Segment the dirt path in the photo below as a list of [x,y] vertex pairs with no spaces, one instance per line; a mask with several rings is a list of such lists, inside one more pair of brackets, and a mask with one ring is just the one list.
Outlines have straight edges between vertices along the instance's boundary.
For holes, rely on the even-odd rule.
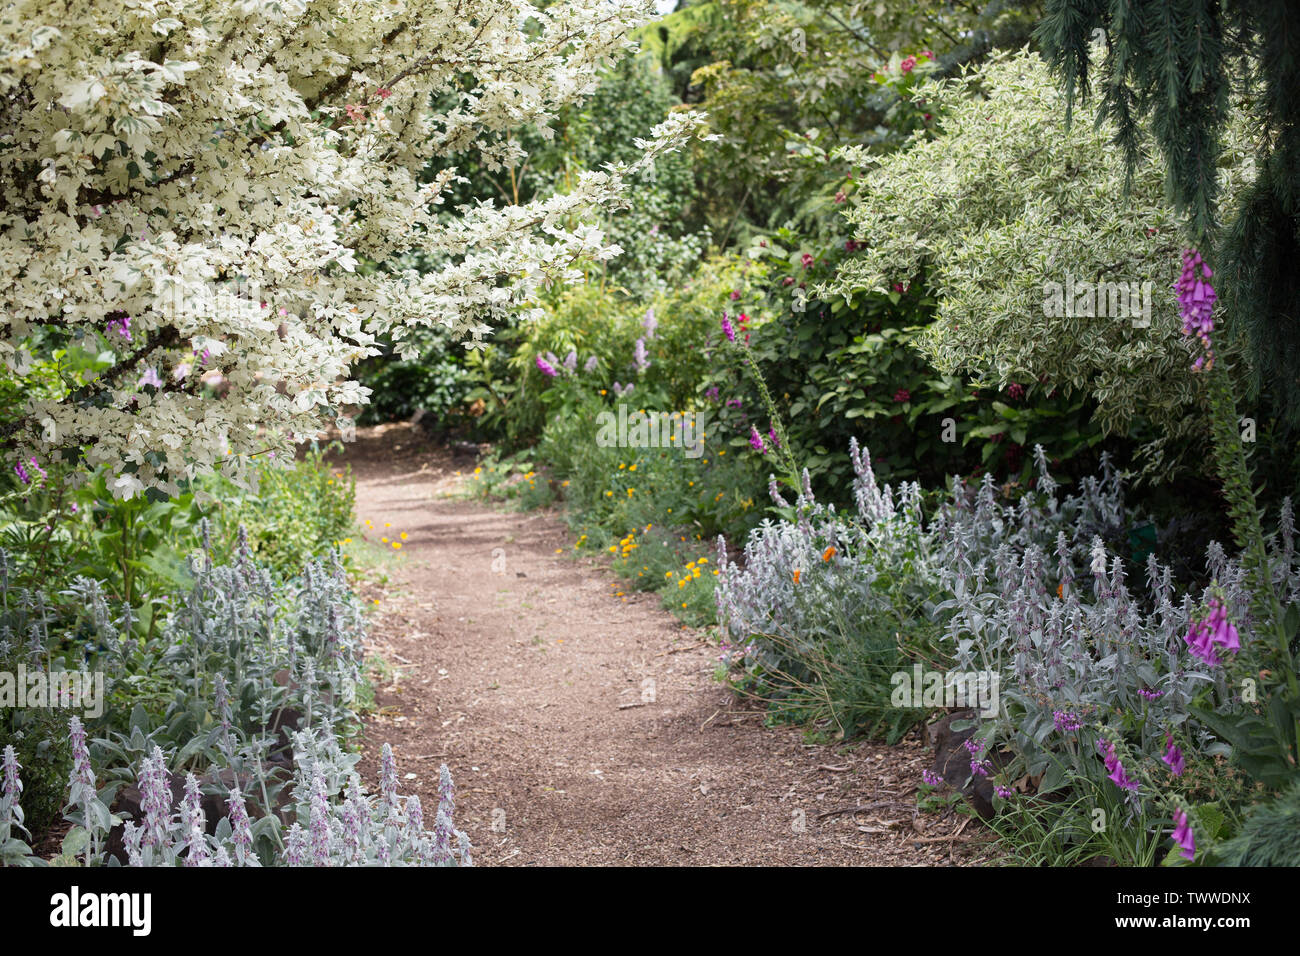
[[[471,470],[473,463],[428,446],[413,428],[392,426],[363,432],[347,454],[358,478],[357,512],[373,541],[407,535],[395,557],[372,624],[373,649],[394,666],[396,678],[378,689],[379,712],[368,720],[363,773],[373,782],[382,741],[394,746],[404,793],[419,793],[428,815],[436,804],[438,764],[448,764],[458,790],[456,824],[470,835],[479,864],[559,865],[658,864],[946,864],[988,849],[981,843],[941,842],[962,817],[915,816],[913,789],[926,762],[915,737],[897,748],[873,745],[833,748],[807,744],[798,728],[764,728],[760,714],[742,709],[712,677],[718,651],[699,633],[683,628],[649,594],[615,598],[612,574],[595,561],[555,553],[572,540],[555,514],[499,512],[456,497],[456,468]],[[856,815],[841,810],[874,803]]]

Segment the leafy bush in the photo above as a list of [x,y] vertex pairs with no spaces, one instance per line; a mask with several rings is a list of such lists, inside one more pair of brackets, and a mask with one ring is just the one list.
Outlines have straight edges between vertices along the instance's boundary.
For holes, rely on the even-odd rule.
[[[1171,289],[1180,242],[1175,214],[1164,198],[1164,169],[1155,162],[1138,163],[1128,192],[1123,164],[1110,145],[1111,129],[1094,123],[1095,108],[1080,103],[1068,128],[1063,101],[1042,62],[1030,52],[996,55],[977,75],[933,85],[924,92],[941,118],[938,138],[917,137],[911,146],[880,159],[859,150],[845,151],[846,159],[873,170],[845,214],[866,249],[830,282],[828,292],[889,291],[897,283],[921,282],[938,304],[937,318],[918,344],[941,372],[967,371],[988,385],[1038,381],[1095,398],[1098,421],[1107,431],[1141,438],[1148,468],[1165,476],[1204,446],[1204,399],[1185,371],[1190,359]],[[1080,282],[1150,283],[1150,327],[1136,327],[1131,318],[1047,315],[1045,282],[1066,284],[1070,275]],[[1251,173],[1250,151],[1239,127],[1226,145],[1219,175],[1226,195],[1242,188]]]

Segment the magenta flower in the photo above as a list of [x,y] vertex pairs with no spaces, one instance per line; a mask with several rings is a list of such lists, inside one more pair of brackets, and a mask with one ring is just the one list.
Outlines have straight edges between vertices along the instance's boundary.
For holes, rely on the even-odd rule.
[[1195,840],[1186,815],[1182,809],[1175,809],[1173,816],[1175,827],[1172,837],[1181,849],[1181,855],[1188,861],[1193,860],[1195,853]]
[[997,785],[995,788],[995,795],[1003,799],[1010,799],[1015,795],[1015,791],[1008,787],[1001,785]]
[[1007,386],[1007,396],[1013,400],[1019,400],[1023,398],[1025,394],[1025,389],[1021,384],[1013,382]]
[[1166,749],[1161,759],[1169,766],[1173,776],[1181,776],[1185,769],[1185,763],[1184,756],[1180,748],[1173,744],[1172,735],[1166,734]]
[[29,475],[21,462],[16,462],[13,467],[14,471],[24,485],[29,484],[31,480]]
[[556,377],[559,373],[555,368],[540,355],[538,355],[535,360],[538,369],[544,374],[549,377]]
[[924,770],[921,775],[924,783],[930,786],[939,786],[944,782],[943,778],[938,774],[931,770]]
[[730,299],[733,301],[739,300],[741,297],[740,291],[732,290],[730,293]]
[[804,253],[801,257],[801,261],[803,268],[807,269],[814,264],[814,257],[809,253]]
[[1150,690],[1143,688],[1138,691],[1140,696],[1149,701],[1153,701],[1157,700],[1163,696],[1165,692],[1158,690]]
[[1196,360],[1194,368],[1213,367],[1214,356],[1211,345],[1210,334],[1214,329],[1212,314],[1217,300],[1217,293],[1208,281],[1214,274],[1196,250],[1187,249],[1183,251],[1183,269],[1174,287],[1184,323],[1183,328],[1184,334],[1197,336],[1207,353]]
[[1239,631],[1226,617],[1226,612],[1222,604],[1215,598],[1209,601],[1210,613],[1206,618],[1192,623],[1184,639],[1193,655],[1211,666],[1218,666],[1221,662],[1216,648],[1223,648],[1235,654],[1240,650]]
[[910,73],[917,63],[915,56],[909,56],[900,62],[900,68],[904,74]]
[[727,313],[724,311],[721,321],[721,327],[728,341],[735,342],[735,330]]
[[773,427],[770,427],[768,434],[769,439],[774,447],[779,447],[780,443]]
[[1053,719],[1056,730],[1063,733],[1071,732],[1079,730],[1082,726],[1082,721],[1077,715],[1069,711],[1053,711]]
[[705,393],[705,397],[712,401],[717,401],[720,394],[717,386],[711,386]]
[[900,389],[894,394],[893,399],[895,403],[905,403],[909,401],[911,397],[910,392],[906,389]]
[[1138,787],[1138,782],[1128,777],[1126,772],[1116,753],[1114,744],[1107,741],[1098,741],[1098,749],[1103,755],[1109,779],[1122,789],[1136,791]]
[[762,454],[766,451],[764,443],[761,436],[757,431],[755,427],[751,425],[751,432],[749,442],[752,448]]

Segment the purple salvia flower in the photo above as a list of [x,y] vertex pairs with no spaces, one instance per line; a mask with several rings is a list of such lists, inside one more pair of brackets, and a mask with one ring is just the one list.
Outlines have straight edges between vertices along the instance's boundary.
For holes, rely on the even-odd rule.
[[1164,691],[1158,690],[1150,690],[1142,687],[1138,692],[1140,696],[1149,701],[1153,702],[1164,696]]
[[566,370],[572,372],[576,370],[577,364],[577,354],[576,350],[571,350],[566,356],[563,365]]
[[1076,731],[1082,727],[1082,721],[1077,715],[1069,711],[1053,711],[1053,719],[1056,731],[1064,733]]
[[645,331],[647,339],[653,339],[658,323],[655,314],[654,308],[650,307],[645,314],[642,320],[641,325]]
[[637,338],[634,348],[634,364],[638,373],[643,372],[651,365],[647,355],[646,347],[644,338]]
[[589,373],[595,371],[599,363],[598,357],[593,354],[589,358],[584,365],[584,372]]

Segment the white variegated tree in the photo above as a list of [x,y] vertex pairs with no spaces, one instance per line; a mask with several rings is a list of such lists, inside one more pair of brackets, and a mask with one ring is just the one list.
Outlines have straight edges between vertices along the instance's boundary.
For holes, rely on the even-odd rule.
[[[41,459],[69,451],[113,470],[115,494],[176,490],[176,482],[214,468],[239,478],[253,455],[279,450],[318,430],[334,408],[364,400],[366,390],[348,377],[351,363],[374,352],[376,335],[402,340],[413,327],[442,324],[473,343],[490,330],[485,320],[525,309],[541,284],[580,278],[574,263],[620,252],[580,216],[597,206],[621,206],[639,168],[703,130],[699,117],[676,113],[652,132],[639,162],[587,172],[569,193],[522,205],[448,209],[441,196],[465,156],[491,168],[520,159],[513,133],[531,125],[544,130],[558,109],[593,93],[600,73],[631,46],[628,32],[654,15],[650,0],[562,0],[542,6],[519,0],[19,0],[0,6],[0,354],[13,375],[76,350],[110,356],[89,372],[62,367],[59,394],[31,398],[0,434],[4,454]],[[419,273],[402,265],[417,249],[437,266]]]

